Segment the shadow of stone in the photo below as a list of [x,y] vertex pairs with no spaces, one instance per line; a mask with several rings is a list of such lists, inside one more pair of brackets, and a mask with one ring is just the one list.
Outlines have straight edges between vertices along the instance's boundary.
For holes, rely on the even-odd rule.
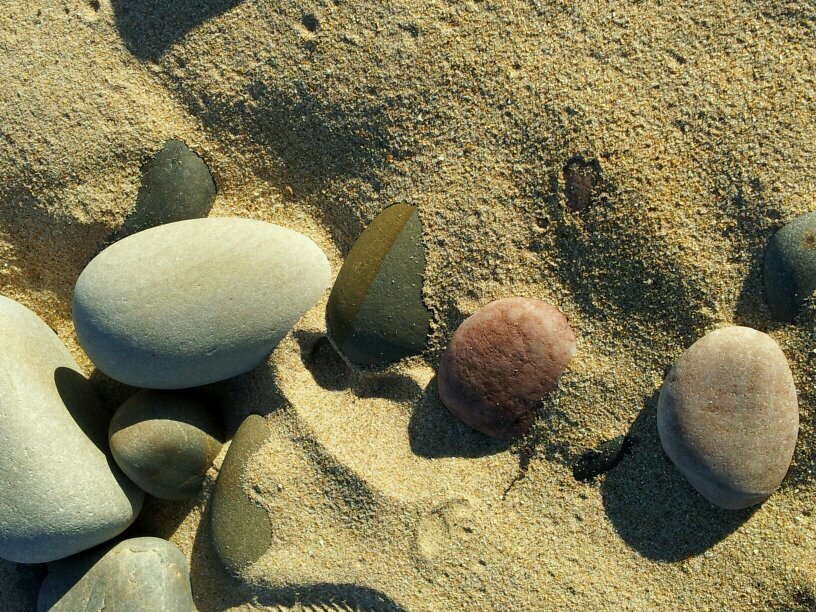
[[[9,278],[18,289],[53,292],[59,301],[60,310],[69,314],[71,299],[76,279],[90,260],[105,246],[111,227],[104,223],[94,222],[83,223],[68,215],[50,212],[23,179],[12,179],[0,186],[0,230],[12,248],[12,257],[7,263],[13,266]],[[59,185],[59,180],[53,179],[55,185]]]
[[350,386],[351,376],[348,366],[343,358],[335,349],[328,338],[320,333],[298,330],[294,334],[299,346],[302,362],[312,375],[316,384],[325,390],[338,391],[346,389]]
[[352,391],[358,398],[383,398],[398,402],[409,401],[415,401],[423,395],[423,390],[413,379],[407,376],[391,372],[380,373],[376,372],[361,372],[353,383]]
[[139,388],[130,386],[115,380],[108,376],[102,371],[95,368],[92,372],[89,381],[97,396],[100,400],[103,406],[112,414],[130,397],[140,390]]
[[756,507],[738,511],[722,510],[706,501],[688,482],[675,467],[662,449],[656,425],[656,405],[659,392],[655,392],[651,397],[645,400],[643,409],[626,435],[637,442],[630,451],[605,477],[601,485],[604,508],[616,531],[626,543],[646,558],[663,561],[676,562],[701,554],[739,528],[755,512]]
[[[278,82],[259,76],[248,83],[241,93],[226,99],[189,87],[183,80],[171,83],[180,99],[205,127],[223,138],[247,140],[264,151],[253,170],[258,178],[279,186],[292,188],[297,199],[312,199],[319,204],[331,199],[331,205],[314,206],[314,213],[322,217],[323,226],[329,228],[333,241],[345,254],[370,219],[365,207],[360,207],[360,198],[367,199],[362,193],[380,192],[384,186],[384,174],[398,172],[396,162],[410,158],[417,146],[415,137],[394,139],[392,126],[420,114],[421,100],[408,102],[379,97],[376,103],[365,100],[333,101],[330,94],[304,81]],[[354,193],[352,201],[342,194]]]
[[764,204],[762,184],[757,180],[746,181],[736,178],[736,196],[723,198],[718,205],[718,210],[725,222],[730,219],[731,223],[723,223],[725,237],[731,240],[735,229],[743,243],[737,250],[739,258],[746,262],[748,271],[745,277],[736,303],[734,317],[735,323],[761,330],[765,330],[774,323],[765,299],[763,267],[765,252],[773,234],[782,227],[781,214]]
[[80,373],[72,369],[64,367],[57,367],[54,373],[54,382],[63,403],[74,420],[84,433],[111,461],[107,433],[111,415],[105,411],[95,394],[88,380]]
[[437,379],[435,375],[422,394],[421,398],[416,404],[409,420],[408,429],[409,440],[411,449],[416,455],[427,458],[457,457],[468,458],[477,458],[502,452],[510,448],[510,442],[493,439],[469,427],[451,415],[440,399],[437,388]]
[[242,0],[111,0],[117,28],[128,50],[141,61],[150,60],[156,62],[173,44],[199,25],[212,18],[222,14],[240,4]]
[[0,600],[2,600],[2,608],[4,612],[29,612],[37,609],[38,592],[47,572],[45,564],[20,564],[0,559]]
[[221,612],[250,604],[265,606],[316,609],[327,609],[400,612],[404,609],[379,591],[352,584],[307,584],[281,588],[270,588],[255,584],[247,584],[227,572],[223,567],[212,544],[209,525],[209,509],[204,514],[195,538],[190,562],[191,584],[194,602],[199,612]]
[[264,416],[289,405],[277,383],[276,368],[268,358],[253,370],[244,374],[222,381],[196,388],[196,390],[207,403],[218,407],[221,412],[223,420],[225,441],[231,439],[245,418],[251,414]]
[[687,278],[659,236],[649,235],[643,224],[609,207],[599,207],[584,210],[582,225],[577,223],[562,214],[556,225],[556,246],[560,255],[557,274],[562,283],[569,288],[576,303],[587,316],[603,321],[614,318],[628,325],[626,334],[654,341],[654,329],[662,329],[668,336],[689,345],[706,326],[706,318],[693,308],[677,308],[677,304],[694,305],[709,301],[703,291]]
[[154,537],[166,540],[170,539],[182,523],[199,503],[199,496],[184,500],[164,500],[145,494],[144,503],[141,511],[136,520],[120,537],[124,539],[143,537]]

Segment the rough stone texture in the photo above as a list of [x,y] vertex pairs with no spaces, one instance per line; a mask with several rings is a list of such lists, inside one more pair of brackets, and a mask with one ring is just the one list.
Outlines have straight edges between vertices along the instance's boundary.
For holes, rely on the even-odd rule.
[[663,446],[670,458],[696,489],[711,502],[726,509],[740,509],[762,502],[780,485],[789,467],[798,435],[798,404],[793,378],[784,354],[774,340],[764,333],[745,327],[728,327],[711,332],[693,344],[677,361],[664,382],[658,402],[658,428]]
[[592,202],[596,188],[601,176],[600,165],[597,159],[587,160],[580,156],[576,156],[564,167],[565,194],[568,208],[573,211],[579,212],[589,208]]
[[271,545],[271,524],[267,512],[261,507],[253,503],[247,495],[242,484],[242,476],[248,460],[271,436],[265,419],[257,415],[250,415],[244,421],[234,436],[220,470],[211,501],[210,514],[212,540],[215,549],[224,566],[233,573],[259,559]]
[[326,257],[312,241],[304,235],[269,223],[237,218],[212,218],[181,221],[145,230],[110,246],[91,261],[77,281],[73,299],[73,317],[80,343],[96,366],[115,380],[138,387],[168,389],[193,387],[225,379],[251,370],[263,360],[307,310],[315,304],[327,286],[330,270]]
[[527,298],[508,298],[491,302],[464,321],[455,333],[441,359],[438,375],[438,386],[441,399],[449,410],[468,425],[488,435],[502,439],[508,439],[526,432],[533,422],[536,408],[545,394],[555,389],[559,378],[576,351],[576,340],[567,320],[557,308],[537,299]]
[[773,316],[780,321],[789,321],[793,320],[803,303],[816,289],[816,212],[812,212],[796,218],[779,230],[770,241],[764,260],[764,271],[766,300]]
[[164,540],[151,537],[143,537],[123,541],[111,548],[104,547],[52,564],[40,590],[37,612],[68,612],[89,611],[122,612],[191,612],[194,608],[186,559],[176,546]]
[[49,327],[32,312],[17,302],[0,296],[0,439],[3,443],[0,458],[0,557],[17,562],[32,563],[46,562],[73,554],[106,541],[124,530],[137,517],[144,496],[117,468],[107,449],[106,430],[109,417],[99,403],[86,379],[67,349]]
[[117,240],[148,228],[181,220],[207,217],[212,207],[216,192],[215,184],[208,168],[202,159],[187,147],[185,143],[172,139],[167,141],[162,149],[143,168],[142,183],[138,193],[135,206],[116,236]]
[[146,492],[156,497],[172,500],[194,497],[200,489],[207,471],[220,450],[223,433],[220,419],[193,392],[142,390],[126,401],[115,414],[108,429],[112,455],[125,474]]
[[350,251],[338,275],[327,305],[327,326],[332,340],[351,362],[365,366],[383,365],[423,351],[430,326],[430,314],[423,302],[422,293],[425,259],[420,219],[415,207],[405,204],[396,204],[382,211],[361,234]]

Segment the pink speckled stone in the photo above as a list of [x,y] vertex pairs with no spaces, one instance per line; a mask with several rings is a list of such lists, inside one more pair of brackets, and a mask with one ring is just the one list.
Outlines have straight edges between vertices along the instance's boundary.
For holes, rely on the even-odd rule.
[[762,502],[780,485],[790,465],[798,433],[798,402],[793,378],[784,354],[772,337],[751,328],[735,326],[712,331],[697,341],[680,357],[666,378],[658,401],[657,422],[661,441],[667,454],[695,488],[712,503],[727,509],[740,509]]
[[465,320],[455,333],[441,360],[438,375],[438,386],[441,399],[449,411],[471,427],[495,438],[508,439],[524,433],[532,426],[536,409],[545,394],[555,389],[559,378],[576,351],[576,340],[567,320],[557,308],[537,299],[527,298],[505,298],[490,303]]

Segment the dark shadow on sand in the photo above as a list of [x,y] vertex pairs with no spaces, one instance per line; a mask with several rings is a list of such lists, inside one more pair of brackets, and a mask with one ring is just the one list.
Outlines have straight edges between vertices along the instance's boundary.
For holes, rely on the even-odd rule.
[[13,250],[7,263],[12,267],[9,281],[19,288],[32,291],[49,291],[54,293],[58,301],[55,305],[62,312],[70,313],[70,304],[76,280],[89,261],[104,247],[111,230],[107,224],[96,221],[82,222],[68,214],[56,212],[47,209],[52,203],[43,201],[41,195],[27,181],[45,180],[56,189],[64,187],[60,180],[54,177],[41,177],[33,168],[25,168],[19,176],[10,178],[0,188],[0,226]]
[[128,50],[141,61],[148,60],[157,62],[172,45],[196,27],[210,19],[224,13],[240,4],[244,0],[111,0],[117,28]]
[[209,524],[209,510],[206,510],[196,535],[191,556],[191,585],[195,604],[200,612],[220,612],[247,604],[275,607],[290,607],[319,608],[335,606],[364,611],[402,612],[403,608],[383,594],[375,590],[352,584],[320,584],[292,586],[287,588],[267,588],[257,585],[248,585],[229,574],[222,565],[211,543]]
[[511,444],[506,441],[496,440],[469,427],[451,415],[440,399],[437,388],[437,377],[434,376],[415,405],[408,424],[408,432],[411,449],[416,455],[427,458],[455,457],[474,458],[495,454],[509,449]]
[[663,561],[676,562],[701,554],[739,528],[755,512],[756,507],[738,511],[722,510],[706,501],[688,482],[675,467],[663,451],[658,435],[656,421],[656,408],[658,392],[648,399],[627,435],[636,442],[629,453],[606,476],[601,486],[604,508],[616,531],[626,543],[646,558]]

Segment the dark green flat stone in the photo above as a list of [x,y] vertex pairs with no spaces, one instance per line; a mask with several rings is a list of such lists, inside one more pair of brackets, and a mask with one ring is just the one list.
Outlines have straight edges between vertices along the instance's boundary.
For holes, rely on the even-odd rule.
[[192,151],[182,142],[175,140],[168,140],[160,151],[143,167],[142,182],[134,209],[126,219],[116,238],[118,240],[137,232],[160,225],[182,220],[207,217],[212,207],[216,191],[215,184],[208,168],[202,159]]
[[352,363],[364,366],[384,365],[423,352],[430,325],[430,313],[423,303],[422,290],[425,262],[425,254],[422,242],[420,221],[416,208],[406,204],[397,204],[386,209],[376,217],[355,242],[340,271],[328,301],[327,312],[327,323],[329,334],[336,345]]
[[235,574],[242,568],[258,560],[268,549],[271,543],[272,530],[268,514],[264,509],[252,502],[245,492],[241,481],[246,464],[253,454],[262,447],[271,434],[263,416],[250,415],[244,421],[236,433],[222,465],[211,501],[210,525],[213,545],[224,566]]
[[775,319],[786,322],[792,321],[805,301],[816,289],[816,212],[811,212],[796,218],[779,230],[770,241],[765,257],[764,272],[766,301]]

